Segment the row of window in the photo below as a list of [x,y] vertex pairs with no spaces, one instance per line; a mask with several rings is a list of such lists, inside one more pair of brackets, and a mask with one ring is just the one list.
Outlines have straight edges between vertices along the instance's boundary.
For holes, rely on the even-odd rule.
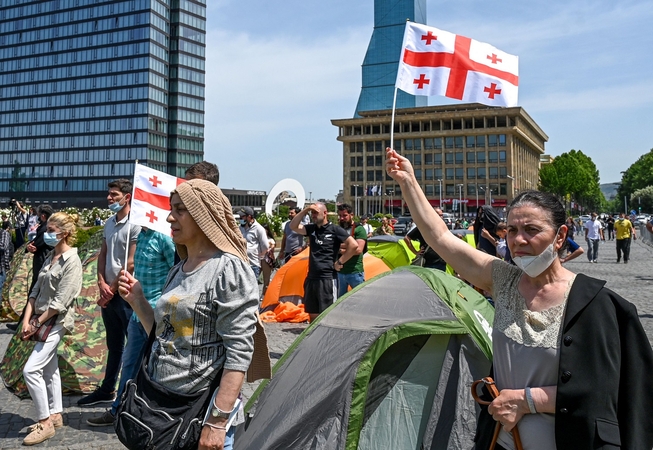
[[[398,139],[394,141],[394,149],[400,152],[409,152],[413,151],[446,149],[463,148],[506,147],[506,134],[490,134],[488,135],[440,137],[417,139]],[[384,152],[386,148],[390,146],[390,140],[381,140],[377,141],[357,142],[350,142],[349,149],[350,153],[377,152]]]
[[[153,161],[157,161],[165,163],[167,162],[167,151],[163,150],[148,148],[148,160]],[[165,172],[165,168],[163,171]]]
[[[53,68],[20,72],[16,72],[9,74],[0,75],[0,84],[5,86],[11,84],[26,83],[79,76],[105,74],[115,72],[122,72],[147,69],[148,67],[159,72],[167,77],[167,66],[153,58],[143,57],[121,60],[91,63],[80,66],[73,66]],[[130,74],[121,74],[124,76]]]
[[[17,21],[13,21],[10,19],[18,19],[24,21],[34,21],[21,24],[21,28],[38,27],[49,26],[54,24],[93,19],[99,17],[103,17],[116,14],[122,14],[135,11],[138,6],[138,9],[145,9],[149,2],[141,2],[137,5],[133,0],[119,2],[107,2],[110,4],[100,5],[96,5],[89,8],[82,8],[76,7],[64,12],[54,12],[59,10],[57,2],[39,1],[32,4],[13,9],[7,9],[0,12],[0,19],[7,22],[7,29],[0,27],[0,32],[8,32],[13,30],[16,26]],[[28,19],[19,19],[25,16],[35,16]]]
[[176,78],[202,84],[203,86],[205,83],[205,74],[183,67],[170,67],[170,78],[174,79]]
[[180,152],[170,153],[170,163],[175,164],[191,165],[202,160],[201,154],[193,153],[187,153],[179,151]]
[[[394,133],[400,133],[439,131],[471,129],[482,129],[487,128],[510,127],[515,126],[515,119],[507,116],[495,116],[491,117],[461,118],[424,120],[418,121],[396,122],[394,126]],[[340,128],[340,136],[368,135],[373,134],[390,134],[390,124],[379,124],[377,125],[353,125]]]
[[196,57],[186,54],[174,53],[170,59],[170,64],[177,64],[194,68],[200,70],[205,71],[205,61]]
[[[153,100],[162,103],[167,104],[168,94],[157,89],[151,89],[147,87],[135,87],[137,88],[115,89],[90,91],[83,93],[44,96],[25,98],[20,98],[0,101],[0,112],[8,112],[16,110],[23,111],[34,109],[41,109],[66,106],[77,106],[89,104],[105,103],[114,102],[121,103],[138,100],[146,100],[148,97]],[[90,86],[92,83],[90,79],[81,79],[79,80],[70,80],[62,83],[62,84],[71,86],[71,90],[75,90],[75,85]],[[26,86],[16,86],[16,92],[25,90]]]
[[106,192],[108,183],[113,180],[119,178],[129,178],[133,177],[133,165],[131,165],[130,171],[122,173],[116,172],[111,178],[103,179],[65,180],[28,180],[0,181],[0,191],[5,192],[11,191],[14,192],[58,192],[101,191]]
[[[470,180],[477,179],[503,179],[508,178],[507,168],[503,166],[499,167],[473,167],[465,169],[461,168],[450,168],[444,169],[444,179],[443,176],[443,169],[414,169],[415,177],[418,181],[443,180],[451,180],[455,179],[460,180],[466,179]],[[363,181],[369,181],[367,182],[390,180],[390,177],[382,170],[368,170],[364,171],[360,170],[352,170],[350,173],[350,180],[358,182]]]
[[[103,31],[100,27],[100,21],[103,25],[108,24],[108,29],[121,29],[133,27],[143,24],[147,24],[149,19],[156,18],[165,24],[163,30],[168,32],[169,24],[154,14],[147,12],[128,15],[112,17],[104,20],[96,20],[85,22],[77,22],[73,23],[67,20],[55,20],[58,15],[45,16],[45,20],[49,18],[51,23],[43,26],[48,26],[51,28],[43,28],[52,30],[51,34],[44,39],[50,39],[59,37],[64,38],[82,34],[93,33],[97,31]],[[36,32],[36,26],[32,24],[38,18],[23,19],[12,22],[0,22],[0,33],[7,33],[15,30],[16,33],[4,35],[4,45],[12,45],[36,41],[42,39],[41,34]],[[65,25],[53,26],[59,23],[63,23]],[[7,29],[10,27],[14,29]]]
[[204,124],[204,113],[189,111],[185,110],[171,109],[169,113],[169,121],[177,121],[188,122],[198,124]]
[[172,107],[177,106],[185,108],[198,110],[204,111],[204,107],[205,103],[204,100],[189,97],[182,95],[170,95],[170,101],[169,106]]
[[205,57],[205,53],[206,47],[201,45],[183,40],[176,39],[171,42],[170,50],[177,50],[181,51],[202,57]]
[[31,180],[35,178],[73,177],[102,176],[116,176],[116,174],[128,173],[130,167],[134,167],[133,163],[113,163],[109,164],[89,164],[75,165],[71,164],[54,166],[31,166],[31,170],[24,167],[14,178],[29,178]]
[[167,148],[168,144],[168,140],[167,136],[155,134],[153,133],[149,133],[148,136],[148,143],[149,145],[163,148]]
[[170,83],[170,92],[172,93],[177,92],[204,98],[205,96],[205,88],[202,86],[185,82],[183,81],[172,80]]
[[[163,17],[169,20],[170,16],[170,12],[169,7],[166,6],[158,1],[152,1],[151,4],[152,10],[154,11]],[[167,0],[166,2],[165,1],[166,5],[168,4]]]
[[109,146],[144,145],[145,134],[152,134],[150,133],[115,133],[117,134],[94,135],[42,138],[26,139],[4,140],[0,140],[0,152],[9,151],[30,152],[34,150],[49,148],[53,150],[74,148],[76,147],[87,148],[92,146],[105,147]]
[[204,31],[206,30],[206,25],[205,14],[202,18],[194,16],[182,11],[174,11],[171,16],[171,22],[179,22]]
[[[0,114],[0,125],[25,124],[31,124],[41,122],[45,122],[66,121],[71,123],[88,119],[114,116],[135,115],[143,115],[148,113],[167,120],[167,108],[161,106],[157,104],[144,102],[133,102],[135,103],[109,104],[86,107],[49,109],[36,111],[10,113]],[[12,127],[9,128],[16,128],[13,133],[18,133],[18,129],[24,127]],[[107,120],[108,125],[114,119]]]
[[[445,164],[463,164],[465,160],[469,164],[485,164],[487,162],[492,164],[497,163],[505,163],[507,154],[506,150],[491,150],[489,151],[470,151],[466,152],[466,159],[464,159],[465,153],[461,152],[450,152],[444,153],[444,158]],[[443,157],[442,153],[411,153],[404,156],[411,162],[413,166],[419,167],[423,164],[427,166],[434,165],[442,165]],[[384,155],[367,155],[366,157],[360,156],[350,156],[350,166],[355,167],[370,167],[375,166],[380,167],[385,165]]]
[[190,1],[186,0],[173,0],[171,8],[174,9],[181,9],[202,17],[206,17],[206,7]]
[[132,160],[134,159],[145,160],[148,154],[147,148],[142,147],[138,148],[124,148],[71,150],[66,148],[60,151],[40,150],[42,151],[31,151],[27,153],[0,153],[0,166],[12,166],[30,164],[73,163],[80,163],[123,160]]
[[[488,185],[475,183],[464,185],[462,191],[459,184],[444,184],[442,193],[448,197],[461,196],[476,196],[478,192],[482,199],[486,194],[499,195],[503,196],[507,195],[507,183],[492,183]],[[421,187],[427,197],[440,196],[441,183],[436,184],[426,184]],[[384,195],[388,197],[401,197],[401,189],[399,185],[393,186],[386,186]],[[350,195],[361,197],[365,191],[370,186],[364,185],[350,185]]]
[[183,123],[174,123],[170,125],[170,135],[177,135],[193,137],[200,138],[204,138],[204,128],[199,126],[192,125]]
[[203,144],[204,144],[203,140],[198,140],[182,138],[176,137],[178,138],[170,138],[170,149],[186,150],[199,152],[203,152],[204,147]]
[[[142,129],[146,129],[147,117],[133,117],[129,118],[89,121],[68,121],[50,124],[32,124],[23,126],[9,127],[0,127],[0,138],[4,139],[47,136],[53,136],[69,134],[77,134],[88,133],[97,134],[112,131],[125,131]],[[90,146],[96,145],[92,140]]]
[[182,25],[173,25],[171,35],[177,37],[181,37],[190,40],[198,42],[202,44],[206,44],[206,39],[205,32],[187,27]]
[[[24,58],[33,55],[69,51],[73,54],[79,50],[88,50],[93,47],[110,46],[118,46],[122,43],[132,43],[135,41],[141,41],[149,38],[149,27],[143,27],[134,29],[121,31],[117,32],[92,34],[87,36],[77,37],[73,37],[66,39],[48,39],[44,36],[44,40],[30,44],[21,46],[7,47],[0,50],[0,60],[15,58]],[[72,60],[75,61],[82,60],[81,55]],[[130,54],[123,51],[121,55]],[[135,49],[131,54],[137,53]],[[48,65],[45,62],[40,65]],[[146,49],[143,53],[148,53]]]

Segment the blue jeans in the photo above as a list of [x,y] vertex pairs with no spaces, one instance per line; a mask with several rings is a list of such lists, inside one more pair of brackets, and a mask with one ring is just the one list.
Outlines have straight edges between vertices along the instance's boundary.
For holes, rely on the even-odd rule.
[[358,272],[360,273],[346,274],[338,273],[338,298],[342,296],[348,292],[348,288],[350,285],[352,289],[361,284],[365,281],[363,272]]
[[122,369],[116,398],[112,405],[111,412],[115,417],[117,408],[120,404],[122,394],[124,390],[127,381],[136,377],[137,373],[141,366],[142,359],[145,351],[145,346],[148,340],[148,335],[145,331],[141,323],[130,319],[128,327],[128,338],[122,356]]
[[224,443],[223,450],[233,450],[234,438],[236,426],[232,426],[228,431],[226,434]]
[[255,275],[255,277],[258,281],[258,278],[261,272],[261,267],[259,266],[250,265],[250,266],[253,271]]
[[586,240],[588,244],[588,249],[587,256],[589,261],[591,262],[595,260],[598,260],[598,254],[600,239],[591,239],[587,238]]
[[1,291],[3,286],[6,279],[6,273],[2,272],[4,273],[0,273],[0,293]]
[[118,377],[121,367],[123,354],[128,327],[133,311],[129,304],[116,293],[112,299],[105,308],[101,308],[102,317],[106,332],[106,340],[108,353],[104,379],[100,387],[103,392],[110,393],[114,391],[118,381]]

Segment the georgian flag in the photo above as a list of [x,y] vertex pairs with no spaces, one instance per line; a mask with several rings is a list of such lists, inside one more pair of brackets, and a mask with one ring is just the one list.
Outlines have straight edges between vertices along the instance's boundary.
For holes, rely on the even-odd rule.
[[130,217],[130,222],[162,233],[169,236],[171,234],[170,225],[166,220],[170,212],[170,193],[180,184],[186,180],[162,172],[137,163],[135,164],[134,179]]
[[504,52],[488,44],[421,24],[407,22],[405,31],[396,83],[396,87],[412,95],[443,96],[469,102],[476,102],[492,106],[516,106],[518,99],[518,57]]

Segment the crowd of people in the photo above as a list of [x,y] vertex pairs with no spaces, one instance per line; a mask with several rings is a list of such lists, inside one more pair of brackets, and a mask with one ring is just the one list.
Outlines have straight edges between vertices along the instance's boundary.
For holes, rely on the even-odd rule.
[[[255,346],[260,296],[257,279],[262,275],[264,293],[275,269],[309,247],[308,274],[304,283],[304,308],[313,321],[341,296],[364,282],[364,256],[370,236],[393,234],[390,218],[383,216],[375,229],[365,215],[356,223],[350,204],[337,205],[338,225],[330,223],[326,206],[318,201],[301,209],[291,207],[277,253],[273,230],[257,221],[252,207],[234,210],[218,186],[219,173],[216,165],[204,162],[192,166],[170,197],[170,237],[130,222],[132,182],[121,178],[108,184],[107,203],[114,215],[105,222],[97,272],[99,296],[108,352],[103,381],[95,391],[78,400],[78,406],[112,403],[104,414],[86,420],[90,426],[112,426],[119,418],[128,383],[145,370],[147,379],[176,396],[204,395],[207,411],[196,441],[199,449],[232,449],[235,426],[245,421],[238,398],[252,359],[268,349]],[[645,375],[653,369],[653,354],[634,307],[599,281],[568,270],[563,264],[585,253],[574,239],[575,220],[565,216],[564,208],[553,195],[525,190],[513,200],[503,221],[488,207],[479,207],[473,226],[476,249],[461,240],[444,220],[442,211],[429,205],[406,158],[388,148],[386,171],[400,186],[415,223],[404,238],[406,247],[416,255],[417,265],[444,271],[449,264],[459,276],[493,299],[496,318],[492,331],[494,359],[492,373],[500,393],[479,416],[476,448],[515,449],[511,431],[518,427],[525,449],[652,448],[653,428],[645,425],[653,400]],[[74,329],[74,299],[80,292],[83,272],[74,244],[77,218],[44,205],[34,212],[37,222],[25,221],[34,238],[26,249],[34,254],[34,275],[21,319],[21,339],[37,339],[50,321],[49,333],[39,341],[22,371],[38,416],[23,443],[31,446],[51,438],[63,424],[61,390],[56,349],[62,337]],[[617,244],[617,261],[628,262],[630,238],[636,238],[634,226],[622,216],[612,225]],[[603,229],[594,214],[584,226],[589,262],[598,260],[598,244],[603,238]],[[9,225],[4,221],[0,233],[0,266],[6,274],[5,242]],[[501,423],[500,434],[493,436],[494,421]],[[453,229],[470,226],[461,220]]]

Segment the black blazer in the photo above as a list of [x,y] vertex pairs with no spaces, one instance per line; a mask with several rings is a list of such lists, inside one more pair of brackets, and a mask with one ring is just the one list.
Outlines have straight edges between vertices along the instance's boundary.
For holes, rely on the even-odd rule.
[[[606,282],[578,274],[570,291],[564,320],[560,356],[556,402],[555,438],[557,450],[608,449],[649,450],[653,449],[653,383],[649,377],[653,374],[653,351],[638,317],[636,307],[604,286]],[[483,407],[478,423],[476,440],[478,449],[488,448],[495,423]]]

